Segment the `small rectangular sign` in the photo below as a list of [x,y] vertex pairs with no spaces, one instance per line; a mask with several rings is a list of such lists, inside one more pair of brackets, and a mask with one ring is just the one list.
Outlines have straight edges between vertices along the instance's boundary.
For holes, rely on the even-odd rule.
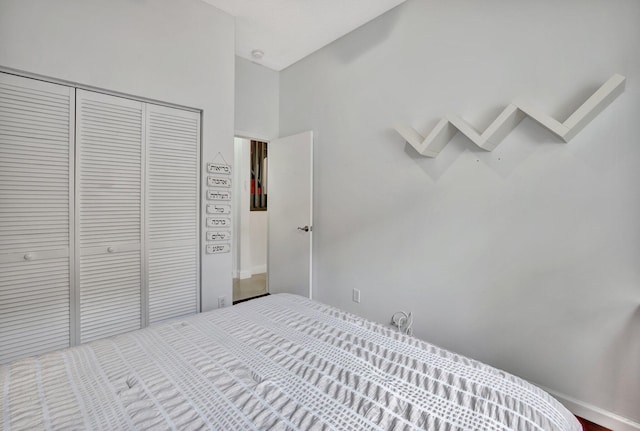
[[230,218],[220,217],[207,217],[207,226],[210,227],[230,227],[231,225],[231,220]]
[[231,187],[231,179],[229,178],[212,176],[208,176],[207,178],[207,182],[208,186],[215,187],[224,187],[228,188]]
[[208,190],[207,193],[207,199],[209,200],[230,201],[231,199],[231,192],[229,191],[213,190]]
[[207,166],[207,170],[209,173],[218,174],[230,175],[231,173],[231,166],[226,164],[214,163],[208,163]]
[[207,234],[207,241],[227,241],[231,239],[231,232],[222,230],[220,231],[207,231],[206,236]]
[[229,205],[215,204],[208,204],[207,207],[207,213],[210,214],[230,214],[231,212],[231,206]]
[[206,250],[207,254],[211,254],[226,253],[230,252],[231,247],[229,243],[226,243],[222,244],[211,244],[206,246]]

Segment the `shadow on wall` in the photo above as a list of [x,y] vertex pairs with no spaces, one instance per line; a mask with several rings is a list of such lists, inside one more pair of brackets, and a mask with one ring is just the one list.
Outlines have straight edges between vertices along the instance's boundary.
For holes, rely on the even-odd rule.
[[557,107],[545,108],[549,111],[549,115],[557,119],[561,122],[563,122],[570,116],[587,100],[602,86],[595,83],[593,85],[587,85],[585,89],[577,90],[571,94],[563,95],[557,103]]
[[[619,405],[628,400],[638,399],[640,396],[640,386],[638,378],[638,364],[640,364],[640,301],[638,301],[627,319],[624,320],[624,326],[621,330],[619,336],[612,340],[608,353],[614,356],[611,363],[617,364],[616,371],[616,383],[614,405]],[[614,354],[624,348],[629,349],[630,354],[625,357],[621,357]],[[640,416],[635,416],[634,421],[640,419]],[[623,309],[619,313],[624,314]]]
[[341,63],[347,64],[355,60],[367,52],[372,50],[388,38],[395,26],[400,10],[405,4],[401,4],[377,18],[380,25],[365,25],[357,29],[346,38],[340,39],[340,44],[335,44],[332,50]]
[[[542,128],[529,118],[525,118],[512,133],[513,136],[505,138],[505,145],[501,145],[492,151],[483,150],[469,140],[459,132],[440,153],[436,158],[423,157],[409,144],[405,142],[404,152],[436,183],[453,165],[464,154],[471,153],[476,160],[478,167],[485,166],[491,169],[502,178],[506,178],[523,163],[534,152],[541,150],[543,146],[555,146],[560,149],[567,145],[549,131]],[[389,129],[388,134],[392,142],[404,142],[393,129]],[[431,129],[438,121],[434,120]],[[424,130],[430,130],[429,126]],[[394,132],[396,136],[391,138]]]
[[[424,158],[411,148],[408,142],[405,148],[405,153],[410,157],[436,182],[464,152],[470,152],[476,158],[476,162],[482,162],[501,176],[506,179],[531,152],[514,151],[513,144],[509,146],[499,145],[491,151],[486,151],[481,148],[475,148],[460,132],[456,130],[454,138],[449,141],[450,146],[456,148],[455,153],[445,147],[441,152],[445,154],[440,163],[421,162]],[[555,134],[548,130],[540,132],[536,121],[527,113],[521,124],[519,119],[515,129],[510,132],[515,134],[516,138],[505,137],[505,141],[518,142],[524,149],[523,137],[531,138],[538,143],[537,148],[540,144],[557,143],[568,143],[573,134],[568,138],[560,139]],[[554,112],[550,116],[563,124],[584,107],[604,87],[600,86],[577,93],[560,109],[561,114]],[[480,127],[476,124],[470,123],[471,129],[483,134],[491,124],[485,121],[484,127]],[[437,123],[442,120],[429,120],[428,127],[422,129],[428,131],[423,135],[428,135],[435,129]],[[498,118],[503,111],[494,108],[494,118]],[[536,99],[533,97],[526,97],[525,102]],[[624,78],[622,78],[622,88],[624,88]],[[534,101],[533,106],[539,106]],[[523,135],[522,131],[529,132]],[[527,139],[528,144],[532,139]],[[507,159],[510,163],[504,163]],[[579,127],[576,133],[582,128]],[[443,116],[443,120],[447,118]],[[460,117],[464,120],[464,116]]]

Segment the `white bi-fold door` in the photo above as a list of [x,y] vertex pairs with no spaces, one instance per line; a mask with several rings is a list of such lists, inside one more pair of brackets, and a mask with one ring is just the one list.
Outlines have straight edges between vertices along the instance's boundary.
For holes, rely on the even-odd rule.
[[152,323],[181,315],[198,312],[199,308],[199,197],[200,135],[200,114],[193,112],[147,104],[146,113],[146,239],[148,322]]
[[76,247],[78,251],[76,258],[77,266],[76,280],[79,287],[79,303],[80,343],[140,328],[142,324],[142,301],[144,282],[143,260],[144,188],[144,115],[142,102],[77,89],[76,144],[76,209],[77,229]]
[[199,308],[199,190],[200,117],[197,113],[0,73],[0,363],[14,359],[133,330],[164,319],[197,312]]
[[72,292],[73,256],[73,195],[74,89],[6,74],[0,74],[0,363],[70,345],[72,312],[70,297]]
[[161,320],[198,311],[199,163],[200,119],[197,113],[77,89],[76,160],[78,176],[76,187],[76,215],[79,231],[77,242],[79,251],[77,276],[80,298],[80,341],[84,342],[136,329]]

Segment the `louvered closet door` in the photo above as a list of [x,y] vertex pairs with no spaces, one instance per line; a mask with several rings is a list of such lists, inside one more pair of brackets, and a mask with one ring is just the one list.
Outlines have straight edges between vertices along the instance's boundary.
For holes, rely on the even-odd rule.
[[70,292],[72,253],[73,155],[74,89],[67,87],[0,73],[0,363],[50,350],[69,346],[71,325]]
[[149,323],[198,311],[199,297],[199,179],[200,117],[198,113],[147,104],[147,147],[148,195],[147,199],[148,239],[148,271]]
[[77,238],[79,271],[80,309],[80,343],[140,328],[142,323],[143,249],[143,171],[144,110],[141,102],[86,91],[77,90],[76,160],[77,168],[77,205],[78,233]]

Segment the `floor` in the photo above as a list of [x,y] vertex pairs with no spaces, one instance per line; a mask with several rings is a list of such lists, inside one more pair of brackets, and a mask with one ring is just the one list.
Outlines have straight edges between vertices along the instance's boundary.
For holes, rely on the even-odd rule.
[[578,419],[582,425],[584,431],[612,431],[608,429],[601,426],[588,421],[582,418],[578,417]]
[[252,278],[242,279],[233,279],[233,302],[235,302],[258,296],[264,295],[267,293],[266,282],[266,273],[252,275]]

